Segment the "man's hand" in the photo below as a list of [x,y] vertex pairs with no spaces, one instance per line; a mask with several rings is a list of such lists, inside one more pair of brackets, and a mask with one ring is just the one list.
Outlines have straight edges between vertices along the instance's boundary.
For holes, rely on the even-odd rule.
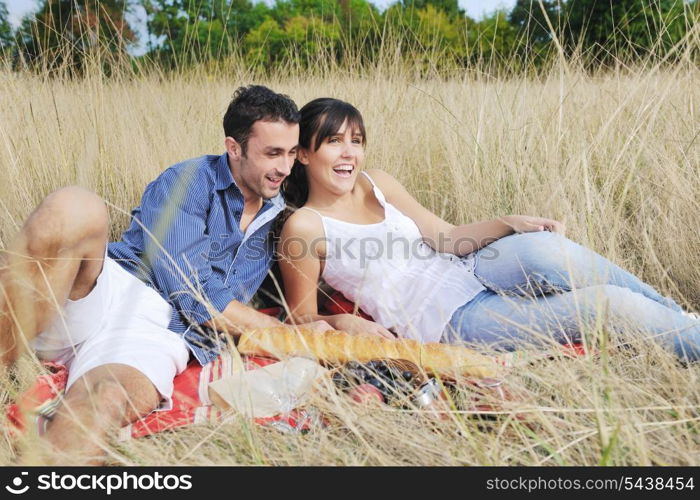
[[393,340],[397,338],[391,332],[382,326],[375,322],[370,321],[355,315],[349,314],[341,314],[334,317],[334,321],[335,329],[354,335],[358,335],[365,334],[374,335]]
[[508,216],[499,217],[501,221],[513,229],[514,232],[518,233],[522,233],[544,231],[549,231],[558,233],[564,235],[565,231],[565,225],[558,221],[546,218],[520,215],[508,215]]

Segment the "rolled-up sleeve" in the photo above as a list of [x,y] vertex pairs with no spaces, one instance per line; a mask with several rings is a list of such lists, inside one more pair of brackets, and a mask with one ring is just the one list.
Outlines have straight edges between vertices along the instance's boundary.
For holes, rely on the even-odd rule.
[[213,272],[209,260],[211,244],[207,228],[207,217],[210,205],[211,192],[205,183],[198,182],[196,168],[166,171],[153,183],[148,186],[144,193],[139,213],[134,215],[143,227],[145,246],[144,262],[151,270],[151,275],[160,291],[189,323],[200,324],[212,319],[213,309],[221,313],[236,296]]

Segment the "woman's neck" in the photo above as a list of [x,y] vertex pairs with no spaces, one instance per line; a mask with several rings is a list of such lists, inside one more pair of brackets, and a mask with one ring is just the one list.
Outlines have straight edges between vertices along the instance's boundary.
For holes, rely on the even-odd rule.
[[358,203],[359,186],[357,180],[351,191],[339,195],[322,188],[314,189],[313,185],[309,185],[309,195],[305,205],[317,209],[331,213],[334,212],[353,211]]

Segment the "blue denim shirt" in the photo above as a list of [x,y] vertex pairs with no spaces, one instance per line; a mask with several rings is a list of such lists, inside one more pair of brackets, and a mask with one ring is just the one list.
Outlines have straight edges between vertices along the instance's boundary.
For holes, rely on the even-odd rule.
[[193,354],[202,365],[218,356],[222,341],[214,332],[200,325],[212,318],[213,309],[221,313],[232,300],[248,303],[269,271],[273,253],[272,224],[285,205],[281,195],[263,202],[262,207],[244,233],[239,227],[244,205],[243,197],[232,176],[226,154],[219,156],[209,155],[185,161],[170,167],[146,187],[140,206],[132,210],[132,222],[120,241],[109,244],[108,255],[128,271],[159,292],[173,307],[169,329],[183,336]]

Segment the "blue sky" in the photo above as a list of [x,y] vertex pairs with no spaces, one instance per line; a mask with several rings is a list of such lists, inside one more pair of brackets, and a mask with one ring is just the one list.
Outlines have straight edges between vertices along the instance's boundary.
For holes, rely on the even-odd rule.
[[[510,8],[515,4],[515,0],[459,0],[460,6],[465,9],[467,14],[471,17],[478,19],[500,7]],[[13,25],[17,26],[23,16],[36,8],[38,0],[4,0],[7,6],[10,16],[10,20]],[[381,8],[393,3],[394,0],[369,0]]]

